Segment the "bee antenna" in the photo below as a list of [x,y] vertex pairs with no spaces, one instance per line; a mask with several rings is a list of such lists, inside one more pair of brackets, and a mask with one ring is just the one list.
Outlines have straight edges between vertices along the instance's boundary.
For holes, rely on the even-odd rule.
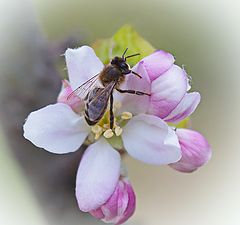
[[137,54],[130,55],[125,57],[124,59],[126,62],[126,59],[132,57],[140,55],[140,53],[135,53]]
[[126,48],[122,55],[122,59],[124,59],[124,57],[128,49],[129,48]]
[[131,71],[133,74],[137,76],[141,79],[143,77],[137,73],[133,71]]

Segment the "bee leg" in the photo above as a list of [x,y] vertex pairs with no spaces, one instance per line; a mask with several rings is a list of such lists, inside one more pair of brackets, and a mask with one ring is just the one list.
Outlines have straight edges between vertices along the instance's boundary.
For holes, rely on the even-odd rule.
[[146,95],[150,96],[151,94],[139,91],[133,90],[127,90],[115,89],[119,92],[122,93],[126,93],[140,95]]
[[113,93],[111,93],[110,98],[110,129],[113,129],[114,121],[113,106]]

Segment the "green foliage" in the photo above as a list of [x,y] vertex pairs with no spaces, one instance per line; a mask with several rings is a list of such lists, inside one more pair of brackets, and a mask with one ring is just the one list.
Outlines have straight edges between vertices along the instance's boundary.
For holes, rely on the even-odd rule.
[[190,118],[188,117],[186,118],[178,123],[179,124],[169,123],[168,122],[169,125],[177,128],[189,128],[190,126]]
[[[128,48],[127,55],[136,54],[134,53],[139,53],[142,55],[131,58],[129,58],[128,62],[132,67],[143,58],[148,55],[155,51],[155,48],[135,31],[133,27],[129,25],[125,25],[119,29],[111,38],[97,40],[92,46],[94,49],[97,55],[102,61],[105,64],[109,63],[110,59],[115,56],[121,56],[127,47]],[[169,123],[168,124],[177,128],[188,128],[190,124],[190,118],[188,117],[177,124]],[[121,148],[122,146],[121,139],[112,138],[110,141],[111,143],[116,145],[116,148]]]
[[134,65],[140,60],[144,57],[150,54],[155,50],[153,46],[143,38],[129,25],[125,25],[119,29],[113,36],[112,38],[105,39],[99,40],[94,43],[92,47],[93,47],[97,55],[105,64],[109,63],[110,59],[115,56],[121,56],[125,50],[127,47],[128,49],[127,55],[136,54],[134,53],[139,53],[142,55],[131,58],[129,58],[128,63],[132,66]]

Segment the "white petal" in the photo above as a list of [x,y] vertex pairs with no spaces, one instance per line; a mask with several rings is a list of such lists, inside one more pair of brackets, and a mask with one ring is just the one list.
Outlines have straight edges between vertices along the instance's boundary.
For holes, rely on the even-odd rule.
[[61,154],[76,151],[82,144],[89,132],[89,129],[83,117],[81,117],[72,111],[72,109],[68,105],[61,103],[56,104],[47,106],[31,113],[28,117],[23,127],[24,131],[24,137],[30,141],[38,147],[43,148],[50,152]]
[[76,195],[78,202],[79,207],[81,211],[87,212],[95,209],[99,207],[106,202],[113,193],[117,184],[120,174],[120,157],[119,153],[115,150],[108,144],[104,138],[102,138],[95,143],[89,146],[84,154],[82,159],[77,173],[76,188]]
[[72,88],[75,89],[88,80],[92,77],[98,74],[103,69],[104,65],[96,55],[94,51],[91,47],[87,46],[82,46],[82,47],[75,49],[67,49],[65,53],[66,62],[68,71],[69,78]]
[[125,148],[129,154],[133,157],[146,163],[158,165],[164,164],[168,164],[172,162],[176,162],[181,156],[180,146],[177,142],[177,138],[175,132],[170,131],[168,125],[164,121],[159,118],[155,116],[149,115],[141,114],[132,118],[124,128],[122,136]]
[[182,156],[181,146],[180,146],[178,138],[176,132],[170,127],[168,127],[168,134],[164,142],[164,147],[168,152],[168,157],[170,158],[165,160],[168,161],[176,162],[180,160]]
[[187,73],[184,67],[184,64],[182,67],[183,71],[185,74],[187,78],[187,90],[188,92],[191,88],[192,77],[189,75]]
[[199,103],[201,98],[199,93],[197,92],[191,92],[193,93],[189,93],[185,94],[185,95],[181,101],[171,113],[165,118],[163,119],[167,122],[177,123],[189,116],[194,112]]

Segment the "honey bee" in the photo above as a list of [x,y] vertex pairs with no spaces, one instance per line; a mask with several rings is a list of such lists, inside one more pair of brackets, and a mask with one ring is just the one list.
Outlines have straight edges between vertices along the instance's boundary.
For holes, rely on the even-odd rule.
[[114,89],[121,93],[126,93],[140,95],[150,95],[150,94],[136,90],[124,90],[120,89],[120,85],[125,81],[125,75],[132,73],[134,75],[140,78],[142,78],[140,75],[130,69],[130,67],[126,61],[128,58],[140,55],[139,53],[131,55],[124,57],[128,49],[127,47],[121,57],[115,56],[103,69],[100,73],[94,76],[80,86],[71,93],[68,97],[69,100],[73,96],[77,96],[81,98],[85,103],[85,112],[84,114],[86,122],[91,126],[97,124],[98,122],[103,116],[107,108],[110,99],[110,119],[109,117],[110,125],[110,129],[112,129],[114,125],[113,102],[113,93]]

